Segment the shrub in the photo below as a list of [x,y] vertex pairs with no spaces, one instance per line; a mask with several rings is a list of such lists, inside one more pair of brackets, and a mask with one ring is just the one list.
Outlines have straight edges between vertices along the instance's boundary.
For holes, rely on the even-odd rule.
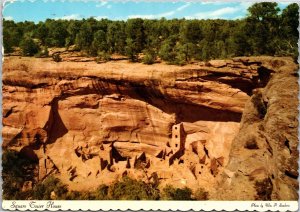
[[70,191],[65,195],[65,199],[68,200],[97,200],[97,198],[95,192],[83,191]]
[[97,63],[101,63],[109,61],[111,59],[111,55],[110,54],[106,52],[101,51],[99,52],[98,53],[98,57],[97,55],[96,61]]
[[155,58],[150,54],[146,54],[143,58],[142,61],[144,64],[148,64],[149,65],[154,63],[155,62]]
[[139,50],[136,44],[133,39],[129,38],[126,39],[126,43],[125,52],[127,56],[128,56],[131,62],[135,62],[138,61],[138,56]]
[[151,64],[155,63],[156,57],[156,55],[154,51],[150,50],[146,50],[145,52],[144,50],[144,56],[142,60],[143,63],[146,64],[150,65]]
[[163,190],[163,196],[162,198],[166,200],[193,200],[191,196],[192,194],[192,193],[191,189],[186,187],[182,189],[178,188],[175,188],[169,185],[167,185]]
[[158,200],[159,198],[159,190],[151,184],[148,184],[140,180],[135,180],[130,178],[126,176],[120,181],[112,185],[109,190],[109,195],[111,199],[118,200]]
[[36,57],[40,58],[44,58],[49,56],[49,52],[47,47],[44,47],[43,49],[38,52],[35,56]]
[[122,180],[117,182],[110,186],[104,185],[100,185],[95,191],[89,192],[85,192],[71,191],[66,194],[66,199],[71,200],[159,200],[159,191],[155,185],[132,179],[128,177],[124,177]]
[[4,30],[3,35],[3,42],[4,52],[5,54],[13,52],[14,49],[10,38],[7,38],[10,36],[6,34]]
[[198,188],[195,193],[194,196],[196,200],[208,200],[209,195],[207,191],[206,191],[202,188]]
[[108,197],[109,187],[106,185],[100,185],[95,192],[95,199],[98,200],[107,200],[110,198]]
[[176,58],[173,64],[175,65],[179,65],[182,66],[186,64],[187,62],[185,58],[185,55],[183,53],[179,52],[176,56]]
[[262,95],[261,92],[258,92],[254,94],[251,100],[251,101],[256,109],[258,113],[260,118],[262,119],[266,115],[267,111],[266,105],[264,103],[262,99]]
[[180,66],[187,64],[191,59],[194,54],[195,56],[195,50],[197,47],[197,46],[191,43],[186,43],[182,44],[178,43],[177,44],[175,48],[177,53],[176,58],[174,63],[177,65],[182,65]]
[[54,176],[48,176],[44,181],[39,183],[34,187],[33,192],[33,199],[42,200],[50,200],[51,198],[51,192],[54,192],[56,196],[56,199],[66,199],[66,197],[68,190],[66,186],[67,185],[62,184],[59,179],[52,177]]
[[175,60],[177,54],[175,50],[174,52],[174,44],[175,42],[171,39],[167,39],[169,40],[164,41],[161,46],[159,50],[159,57],[163,60],[168,62],[171,63]]
[[82,193],[77,191],[69,191],[66,196],[66,200],[83,200],[82,195]]
[[271,200],[271,196],[273,188],[273,186],[272,182],[270,178],[265,178],[265,179],[260,181],[256,181],[255,186],[256,191],[257,193],[256,200]]
[[62,59],[59,54],[60,53],[55,53],[52,55],[52,59],[56,62],[61,62],[62,60]]
[[20,43],[20,47],[22,51],[22,54],[25,56],[32,56],[39,52],[40,51],[40,47],[34,42],[34,40],[30,38],[25,38],[27,39],[23,39]]
[[12,199],[16,200],[21,199],[27,199],[29,196],[28,192],[23,192],[21,191],[24,181],[33,181],[34,175],[33,169],[38,164],[34,161],[24,157],[18,152],[10,150],[5,150],[7,151],[3,151],[2,159],[2,163],[3,171],[2,169],[3,185],[2,183],[3,189],[3,199]]

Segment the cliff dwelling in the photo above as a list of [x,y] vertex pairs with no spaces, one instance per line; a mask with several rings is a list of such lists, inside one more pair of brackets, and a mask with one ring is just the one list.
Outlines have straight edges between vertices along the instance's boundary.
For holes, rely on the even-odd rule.
[[[261,124],[266,116],[264,109],[271,107],[272,99],[265,94],[258,95],[277,71],[278,64],[294,64],[289,61],[279,62],[281,58],[239,58],[223,61],[213,61],[203,64],[190,65],[182,67],[176,66],[169,70],[160,64],[149,67],[141,64],[133,64],[115,69],[113,64],[80,63],[71,62],[57,63],[45,59],[42,63],[45,69],[39,69],[41,61],[35,58],[15,59],[9,56],[4,64],[3,83],[3,147],[22,152],[26,157],[33,158],[38,164],[35,182],[41,181],[50,175],[55,175],[72,190],[84,191],[92,189],[102,184],[110,184],[125,176],[150,182],[157,176],[161,186],[171,184],[176,187],[205,188],[210,191],[210,195],[220,199],[218,190],[219,186],[232,185],[240,172],[245,176],[261,176],[263,163],[250,162],[258,165],[253,171],[240,165],[242,157],[253,158],[254,150],[261,151],[261,157],[272,157],[270,153],[277,154],[265,140],[270,139],[263,129]],[[291,149],[294,138],[286,134]],[[31,70],[30,74],[22,70],[24,65]],[[244,133],[248,126],[247,123],[256,123]],[[21,75],[23,80],[16,80],[15,75]],[[256,99],[251,99],[250,95],[257,95]],[[273,66],[275,59],[277,66]],[[257,109],[252,105],[259,105]]]

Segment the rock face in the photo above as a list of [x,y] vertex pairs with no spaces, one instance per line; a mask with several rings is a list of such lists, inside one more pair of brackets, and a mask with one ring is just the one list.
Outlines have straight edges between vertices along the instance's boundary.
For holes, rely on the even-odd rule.
[[217,190],[215,198],[230,200],[270,200],[297,200],[299,187],[298,180],[298,165],[299,153],[297,149],[298,145],[298,85],[297,81],[298,77],[298,67],[290,60],[281,60],[273,59],[265,62],[266,66],[270,68],[275,72],[265,88],[257,89],[247,103],[242,117],[240,130],[232,143],[231,152],[229,156],[229,162],[223,175],[222,180],[221,187]]
[[[4,59],[3,74],[3,148],[14,149],[39,162],[38,180],[42,180],[50,174],[55,174],[73,190],[85,190],[93,188],[102,183],[110,183],[124,175],[128,175],[148,181],[154,173],[159,177],[161,185],[188,186],[194,189],[200,187],[209,188],[212,197],[217,199],[228,198],[237,199],[242,197],[225,195],[214,193],[223,181],[232,190],[231,183],[247,183],[250,187],[264,172],[263,179],[269,179],[273,186],[272,198],[285,199],[284,193],[280,193],[279,188],[289,195],[288,200],[296,197],[292,190],[297,173],[297,104],[296,99],[298,90],[295,83],[285,87],[286,92],[278,92],[286,81],[296,82],[295,70],[297,66],[287,58],[238,58],[222,61],[211,61],[204,65],[190,65],[182,67],[158,64],[150,66],[123,62],[111,62],[104,64],[97,64],[93,62],[66,62],[56,63],[46,59],[8,57]],[[234,180],[241,170],[245,180]],[[252,199],[253,189],[243,197]],[[241,129],[239,124],[243,113]],[[255,163],[251,168],[246,164]],[[261,106],[253,107],[253,102]],[[288,146],[287,152],[281,151]],[[263,111],[263,116],[256,111]],[[258,159],[261,163],[252,162]]]

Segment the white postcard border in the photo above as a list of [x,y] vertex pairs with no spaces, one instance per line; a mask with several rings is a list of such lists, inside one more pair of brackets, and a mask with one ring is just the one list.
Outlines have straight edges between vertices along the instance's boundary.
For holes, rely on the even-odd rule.
[[72,200],[66,201],[54,200],[56,201],[43,200],[45,201],[35,200],[18,201],[14,200],[4,200],[2,203],[2,208],[9,211],[13,211],[17,210],[22,211],[34,211],[32,210],[42,211],[73,210],[87,210],[96,211],[100,210],[105,211],[114,210],[112,211],[121,210],[129,210],[136,211],[141,210],[145,211],[152,210],[156,211],[158,210],[165,211],[169,210],[174,211],[178,210],[181,211],[186,211],[190,210],[199,211],[201,210],[208,211],[214,210],[219,211],[226,209],[226,211],[232,211],[236,210],[243,211],[298,211],[299,205],[297,201],[122,201],[118,200],[110,201],[100,201],[88,200],[76,201]]
[[[163,211],[189,211],[191,210],[198,211],[202,210],[207,211],[224,211],[224,209],[227,211],[278,211],[299,211],[299,201],[162,201],[164,200],[156,201],[125,201],[115,200],[111,201],[81,200],[33,200],[3,200],[1,191],[0,193],[0,198],[2,203],[0,211],[4,210],[7,211],[55,211],[59,210],[64,211],[68,210],[75,211],[81,210],[88,211],[86,210],[95,211],[115,211],[120,210],[125,211],[129,210],[136,211],[142,210],[147,211],[151,210],[156,211],[160,210]],[[278,0],[280,1],[272,0],[246,0],[246,2],[280,2],[297,3],[297,0]],[[0,22],[1,26],[0,30],[0,34],[2,37],[2,24],[3,16],[2,12],[3,7],[6,2],[13,2],[18,0],[1,0],[0,6],[1,10],[0,17]],[[140,0],[141,1],[151,1],[156,2],[160,1],[171,2],[181,1],[194,2],[200,2],[201,0]],[[4,53],[2,39],[0,39],[1,55],[0,77],[2,78],[2,63]],[[223,0],[222,2],[239,2],[244,0]],[[221,2],[216,0],[202,0],[205,2]],[[79,1],[107,1],[105,0],[76,0]],[[0,189],[2,192],[2,176],[0,177]],[[1,97],[0,112],[2,115],[2,99]],[[0,82],[1,96],[2,94],[2,79]],[[300,38],[298,41],[298,49],[300,52]],[[0,155],[2,158],[2,147],[0,144]],[[122,0],[106,0],[109,1],[124,1]],[[140,1],[138,0],[124,0],[127,1]],[[66,1],[64,0],[51,0],[54,1]],[[300,62],[300,55],[298,58],[298,62]],[[2,138],[0,135],[0,142],[2,142]],[[0,168],[2,171],[2,160]],[[32,2],[37,0],[27,0]],[[298,145],[298,150],[300,150],[300,145]],[[75,0],[66,0],[69,1],[77,1]],[[300,84],[300,77],[299,79],[299,86]],[[20,1],[27,1],[25,0],[19,0]],[[300,99],[300,93],[298,98]],[[2,124],[0,124],[0,125],[2,129]]]

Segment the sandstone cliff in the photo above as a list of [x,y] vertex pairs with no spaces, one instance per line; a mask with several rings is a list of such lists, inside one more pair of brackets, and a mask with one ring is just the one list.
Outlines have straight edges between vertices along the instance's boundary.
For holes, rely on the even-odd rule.
[[[296,66],[290,59],[265,57],[251,58],[236,58],[232,60],[217,61],[180,67],[160,64],[150,66],[125,62],[111,62],[104,64],[97,64],[93,62],[78,62],[66,61],[59,63],[46,59],[8,57],[4,59],[3,72],[3,148],[14,149],[39,162],[37,181],[42,180],[50,174],[55,174],[73,190],[84,190],[94,188],[101,183],[110,183],[124,175],[129,175],[149,182],[156,174],[162,185],[169,184],[194,188],[203,187],[210,191],[212,199],[251,199],[256,198],[255,183],[263,176],[272,187],[272,199],[295,199],[297,168],[297,126],[297,85]],[[224,184],[223,190],[233,190],[232,196],[215,190]],[[244,193],[245,185],[252,188]]]
[[299,175],[298,170],[298,165],[299,153],[297,149],[298,143],[298,66],[288,59],[281,60],[271,59],[264,64],[275,72],[265,88],[257,89],[252,96],[250,100],[246,103],[241,122],[241,126],[239,132],[232,143],[229,163],[224,173],[222,185],[218,191],[218,198],[230,200],[234,200],[238,199],[243,200],[255,199],[262,200],[297,200],[299,185],[297,179]]

